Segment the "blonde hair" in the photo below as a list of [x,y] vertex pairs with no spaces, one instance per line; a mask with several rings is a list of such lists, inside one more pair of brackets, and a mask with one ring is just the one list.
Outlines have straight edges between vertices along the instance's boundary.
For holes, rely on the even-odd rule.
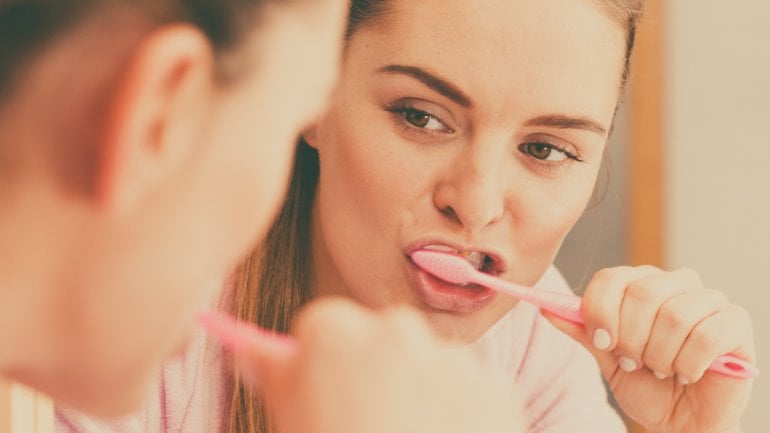
[[[297,154],[287,197],[275,222],[262,245],[253,252],[239,269],[239,279],[234,296],[234,315],[240,319],[255,323],[264,328],[282,332],[288,331],[293,317],[312,298],[313,272],[310,253],[312,244],[311,215],[319,169],[318,153],[300,139],[297,148]],[[267,414],[256,396],[244,387],[237,376],[232,378],[229,391],[229,407],[225,421],[227,433],[267,433],[271,430]],[[642,14],[644,0],[595,0],[607,7],[608,12],[622,24],[627,32],[627,44],[623,83],[627,80],[637,24]],[[347,39],[360,27],[377,20],[385,19],[388,13],[386,0],[351,0]]]

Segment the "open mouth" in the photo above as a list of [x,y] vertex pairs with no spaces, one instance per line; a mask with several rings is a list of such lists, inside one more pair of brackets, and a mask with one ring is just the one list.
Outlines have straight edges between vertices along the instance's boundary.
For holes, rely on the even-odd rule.
[[[446,281],[423,270],[412,261],[415,288],[418,295],[425,305],[434,310],[457,313],[473,313],[481,310],[491,303],[496,297],[496,293],[490,289],[476,284],[456,284]],[[504,262],[493,254],[485,251],[469,250],[462,250],[443,244],[431,244],[419,247],[420,250],[434,251],[459,256],[468,261],[475,269],[488,274],[496,276],[504,272]]]
[[504,271],[501,260],[488,253],[480,251],[461,251],[445,245],[426,245],[420,249],[434,251],[452,254],[462,257],[472,265],[476,269],[484,273],[496,276],[500,275]]

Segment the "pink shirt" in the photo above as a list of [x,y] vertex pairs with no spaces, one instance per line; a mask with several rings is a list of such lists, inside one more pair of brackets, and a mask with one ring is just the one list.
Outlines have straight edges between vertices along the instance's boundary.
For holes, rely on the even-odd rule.
[[172,432],[187,433],[215,433],[221,431],[222,409],[225,404],[225,373],[223,367],[223,354],[216,345],[209,343],[202,330],[196,336],[182,355],[165,363],[157,383],[142,410],[130,416],[109,422],[88,417],[62,407],[57,407],[55,417],[55,433],[162,433]]
[[[575,432],[612,433],[626,432],[626,428],[617,414],[609,404],[596,362],[584,348],[556,329],[538,313],[538,309],[522,301],[470,347],[491,367],[505,370],[511,379],[510,383],[523,398],[529,433],[571,433]],[[110,423],[97,421],[62,408],[56,408],[56,433],[214,433],[221,430],[225,390],[222,355],[215,347],[211,346],[201,333],[193,342],[181,359],[171,361],[164,366],[158,385],[144,409],[132,416]],[[559,272],[552,266],[537,286],[550,290],[569,291],[569,287]]]
[[[626,426],[608,402],[607,395],[596,361],[585,348],[558,330],[539,314],[539,310],[530,304],[521,302],[473,344],[473,349],[491,366],[505,370],[511,378],[511,384],[523,398],[529,433],[570,433],[575,432],[610,433],[627,432]],[[566,292],[570,290],[562,275],[552,266],[536,286],[545,289]]]

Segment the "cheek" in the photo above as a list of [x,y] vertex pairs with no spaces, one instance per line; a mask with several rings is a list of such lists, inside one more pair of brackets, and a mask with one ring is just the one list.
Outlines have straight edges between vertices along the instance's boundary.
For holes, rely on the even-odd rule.
[[516,232],[522,248],[521,253],[534,256],[547,254],[550,261],[560,247],[562,242],[568,233],[582,215],[593,191],[596,176],[592,170],[586,170],[578,174],[552,183],[535,186],[526,189],[526,194],[521,197],[519,201],[521,211],[516,213],[515,220],[520,226]]
[[[360,118],[360,114],[343,116],[333,110],[319,126],[315,143],[319,151],[320,175],[315,206],[319,216],[323,238],[332,261],[354,297],[371,306],[381,305],[393,290],[404,286],[398,271],[402,258],[399,242],[399,234],[404,225],[405,215],[410,215],[410,205],[413,201],[414,193],[404,162],[409,160],[398,148],[398,143],[381,131],[374,134]],[[345,113],[355,113],[354,109]]]
[[319,200],[324,202],[333,201],[334,209],[330,209],[336,219],[346,218],[345,224],[349,227],[361,227],[365,230],[378,233],[391,233],[403,208],[408,204],[412,189],[408,176],[404,176],[404,162],[408,160],[407,156],[398,150],[398,145],[381,132],[373,133],[367,126],[367,120],[355,115],[347,116],[332,111],[323,128],[319,128],[319,154],[321,169],[319,191]]

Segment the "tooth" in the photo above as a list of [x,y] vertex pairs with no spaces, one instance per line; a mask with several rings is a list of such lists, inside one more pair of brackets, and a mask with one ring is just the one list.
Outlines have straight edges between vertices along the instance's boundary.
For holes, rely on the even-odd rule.
[[473,251],[469,252],[467,251],[459,254],[464,258],[470,263],[477,269],[481,269],[484,264],[485,257],[486,257],[484,253]]
[[424,247],[421,249],[435,251],[452,253],[453,254],[457,254],[458,252],[457,250],[448,246],[442,245],[429,245]]

